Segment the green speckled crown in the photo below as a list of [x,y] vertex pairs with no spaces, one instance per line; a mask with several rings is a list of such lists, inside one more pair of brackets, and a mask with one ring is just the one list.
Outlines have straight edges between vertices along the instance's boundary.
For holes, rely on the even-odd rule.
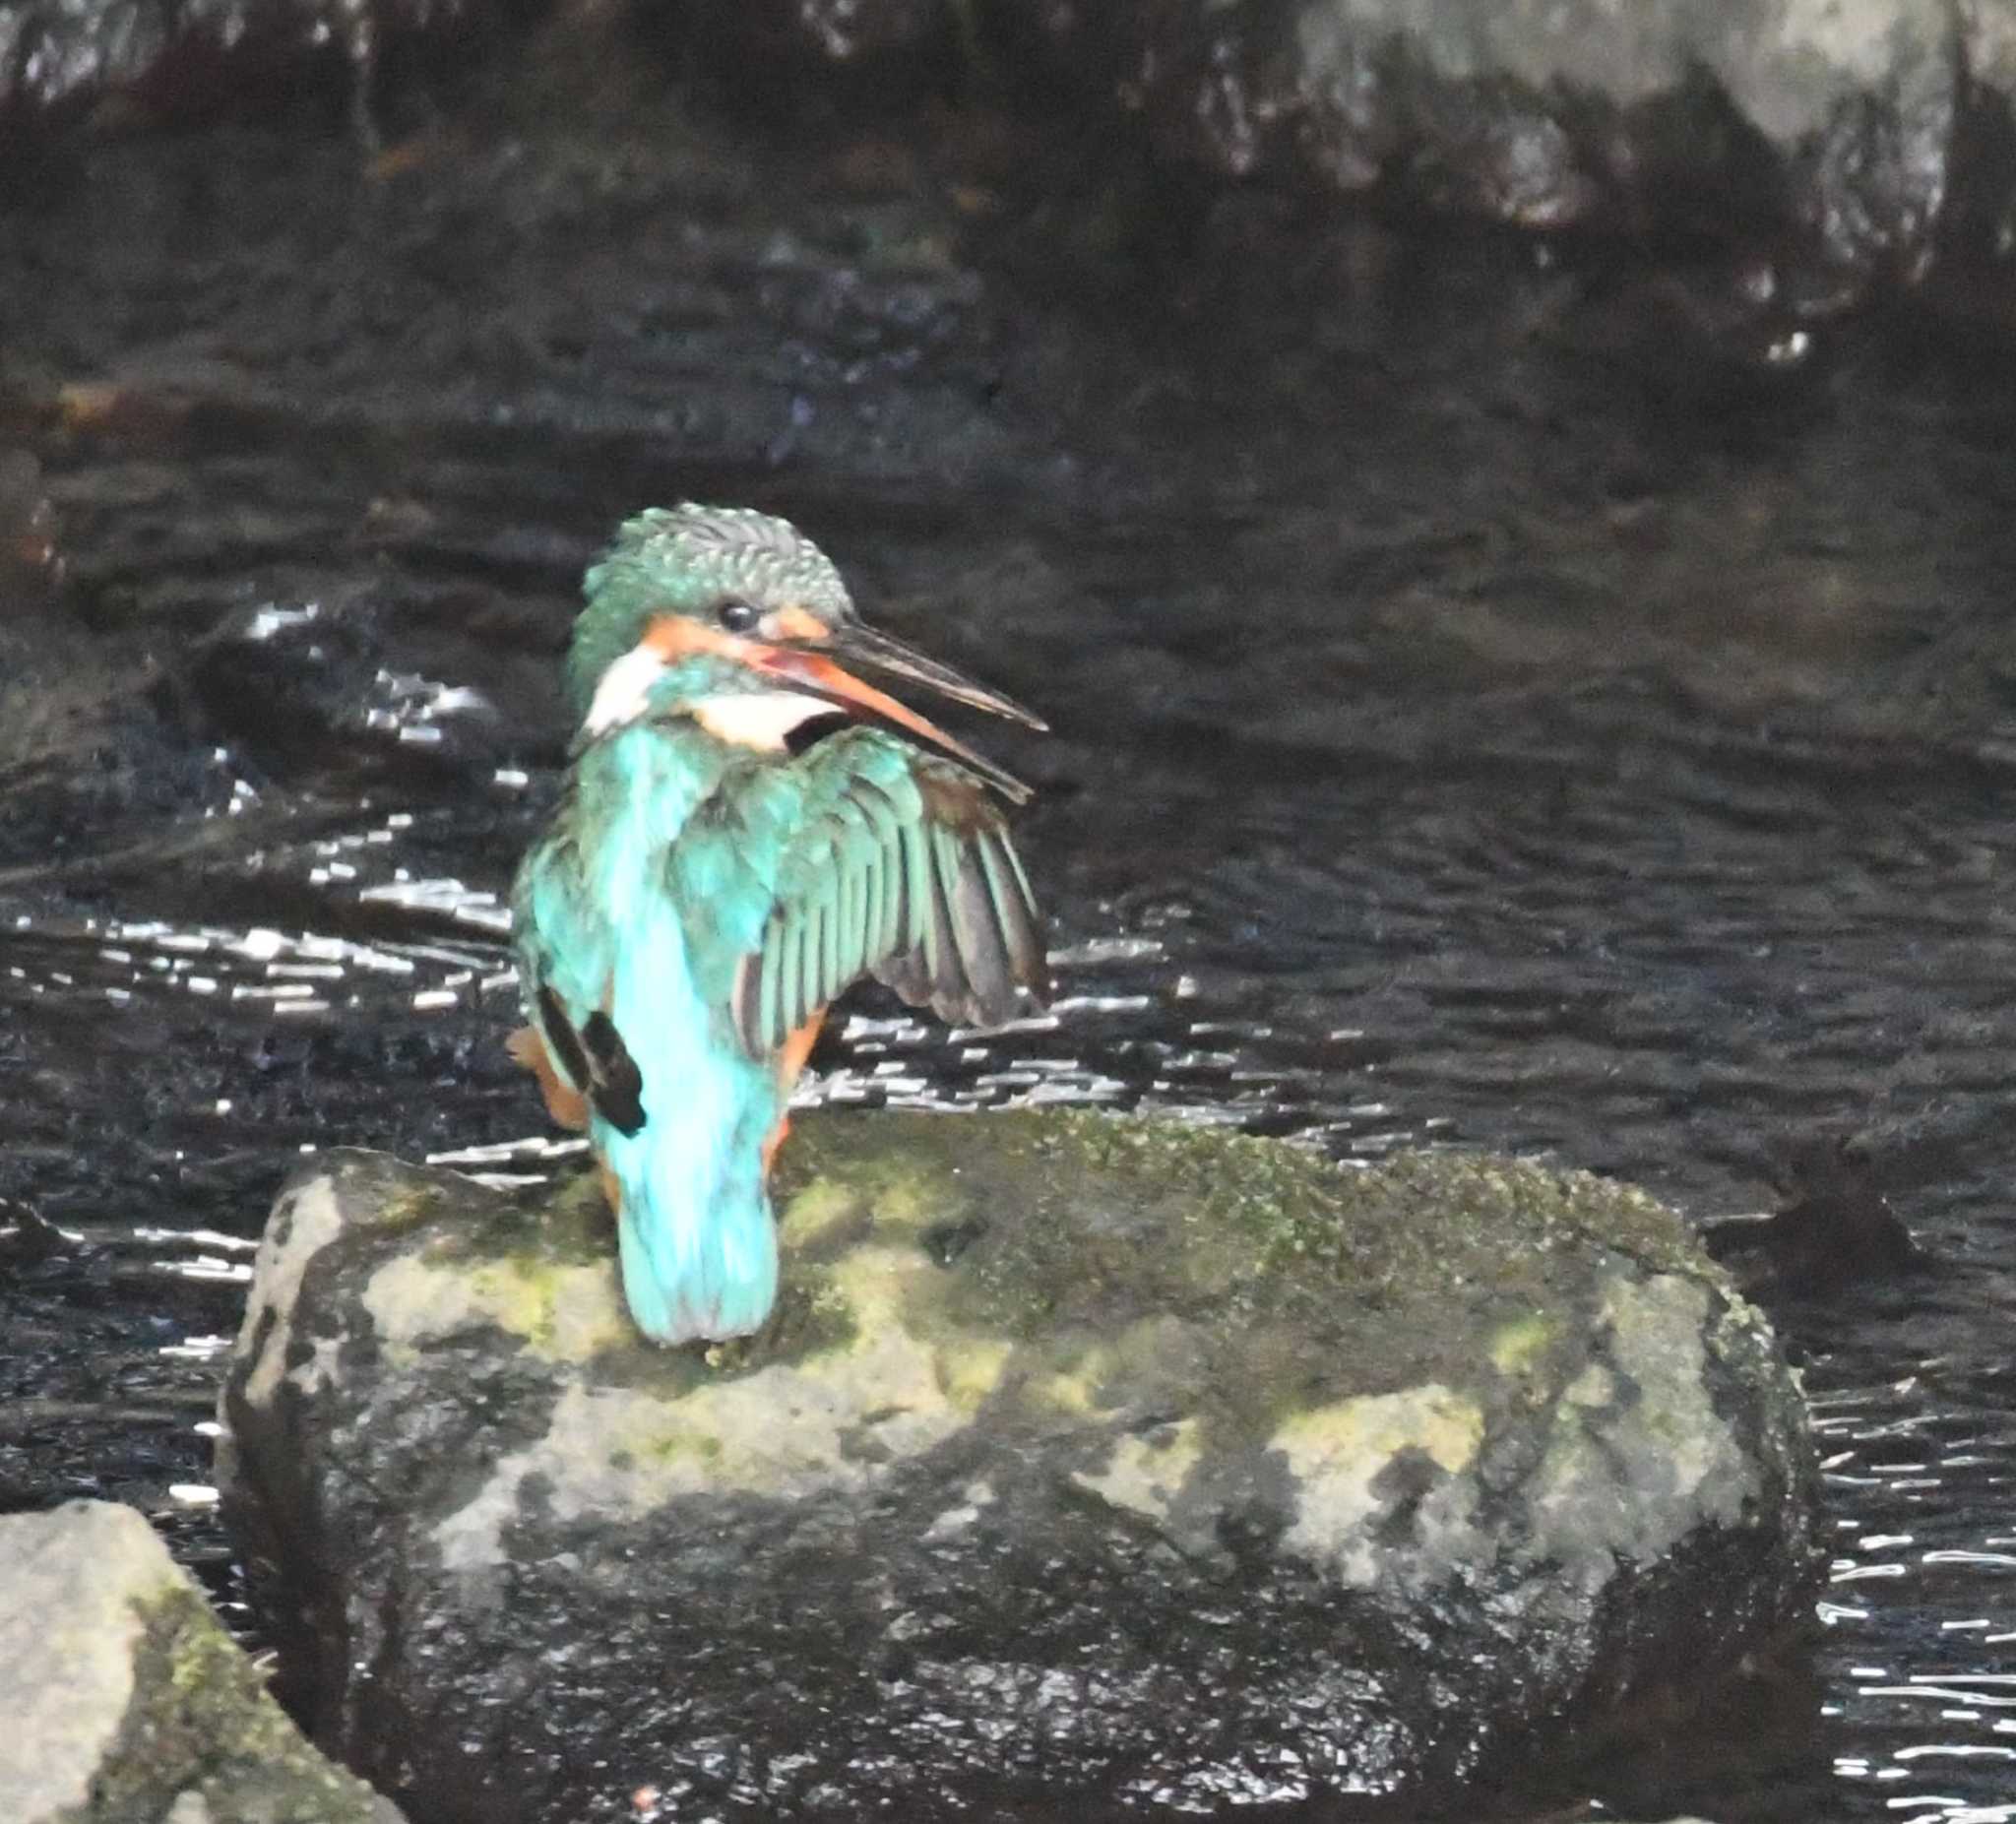
[[707,506],[689,502],[669,509],[652,508],[623,523],[608,551],[587,571],[584,582],[586,604],[577,619],[567,662],[568,689],[576,716],[585,715],[604,670],[637,643],[649,618],[662,613],[700,615],[726,597],[739,597],[764,609],[795,602],[831,625],[853,619],[852,602],[838,570],[823,552],[788,522],[748,508]]

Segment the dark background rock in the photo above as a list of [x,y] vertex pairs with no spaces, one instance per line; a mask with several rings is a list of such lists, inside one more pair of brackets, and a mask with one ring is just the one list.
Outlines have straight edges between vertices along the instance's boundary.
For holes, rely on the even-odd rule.
[[0,146],[17,155],[39,133],[80,127],[102,132],[179,125],[227,111],[265,113],[323,94],[348,100],[367,130],[381,62],[402,51],[427,49],[437,70],[450,47],[470,48],[490,29],[523,11],[495,0],[10,0],[0,7]]
[[1783,1198],[1778,1208],[1764,1217],[1729,1219],[1708,1227],[1703,1238],[1711,1253],[1730,1267],[1752,1296],[1772,1299],[1826,1294],[1858,1282],[1908,1287],[1936,1264],[1891,1208],[1880,1187],[1879,1163],[1860,1136],[1815,1135],[1786,1145],[1773,1163],[1773,1175]]
[[1161,157],[1225,181],[1254,178],[1416,210],[1449,211],[1529,230],[1572,231],[1668,251],[1696,241],[1771,260],[1779,283],[1828,292],[1814,270],[1853,283],[1922,281],[1942,253],[1961,263],[2000,258],[2016,175],[2008,145],[2008,77],[2016,16],[2001,0],[1968,10],[1895,0],[1840,8],[1818,0],[1674,0],[1649,7],[1591,0],[1543,7],[1269,0],[1229,7],[1174,0],[1095,9],[1002,0],[1017,33],[1094,104],[1137,117]]
[[[200,0],[156,8],[129,0],[15,0],[0,8],[0,120],[21,133],[187,121],[321,93],[348,100],[367,145],[422,127],[485,47],[507,61],[550,55],[529,32],[536,17],[600,59],[603,81],[627,83],[612,59],[651,58],[675,109],[707,90],[759,131],[794,140],[847,123],[969,148],[1003,109],[1028,129],[1043,121],[1074,150],[1064,169],[1026,160],[1021,186],[1087,205],[1088,170],[1120,180],[1139,157],[1161,171],[1163,197],[1119,202],[1145,223],[1176,194],[1251,185],[1327,204],[1353,199],[1667,252],[1704,244],[1770,276],[1774,300],[1852,297],[1872,285],[1916,286],[1936,271],[1976,308],[2004,283],[2016,209],[2016,0],[1949,7],[1913,0],[1666,0],[1480,8],[1463,0],[1129,0],[1094,7],[1049,0],[764,0],[757,5],[641,0],[626,12],[585,5],[553,12],[529,0]],[[571,105],[594,112],[593,82]]]
[[1454,1793],[1476,1780],[1527,1780],[1648,1705],[1700,1700],[1749,1652],[1780,1642],[1814,1588],[1813,1462],[1796,1394],[1758,1313],[1734,1300],[1671,1215],[1630,1189],[1497,1160],[1418,1157],[1354,1175],[1282,1146],[1094,1115],[805,1115],[785,1158],[786,1288],[772,1331],[702,1354],[644,1346],[621,1314],[605,1215],[588,1178],[529,1210],[457,1177],[356,1153],[305,1164],[275,1207],[225,1395],[227,1510],[280,1616],[284,1687],[316,1737],[438,1824],[574,1824],[624,1817],[645,1790],[675,1814],[984,1816],[998,1803],[1206,1809],[1225,1802]]
[[642,17],[663,16],[659,30],[673,41],[695,46],[742,102],[758,109],[805,102],[871,111],[909,104],[957,86],[962,48],[962,14],[971,12],[946,0],[643,0]]

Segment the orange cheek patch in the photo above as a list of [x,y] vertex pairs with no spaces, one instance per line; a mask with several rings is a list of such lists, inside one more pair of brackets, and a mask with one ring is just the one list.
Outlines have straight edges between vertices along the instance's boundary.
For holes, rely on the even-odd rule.
[[830,629],[807,609],[792,603],[774,611],[769,618],[775,638],[801,641],[823,642],[830,638]]
[[[742,638],[696,619],[666,614],[651,619],[639,642],[668,666],[696,654],[720,658],[766,676],[791,680],[811,678],[830,686],[833,682],[854,701],[864,703],[921,731],[936,732],[882,694],[862,684],[825,658],[806,658],[764,641]],[[772,620],[788,638],[827,640],[830,632],[805,609],[789,605],[774,613]]]

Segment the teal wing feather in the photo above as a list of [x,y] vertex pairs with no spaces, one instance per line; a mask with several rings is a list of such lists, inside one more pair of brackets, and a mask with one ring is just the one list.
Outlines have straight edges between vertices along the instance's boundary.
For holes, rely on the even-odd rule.
[[1043,933],[1027,875],[997,807],[979,781],[961,767],[926,756],[879,730],[859,728],[828,738],[795,764],[804,793],[794,827],[778,851],[773,900],[756,947],[742,958],[735,975],[729,1011],[750,1055],[764,1055],[863,974],[876,975],[914,1005],[926,1005],[950,1023],[995,1024],[1015,1014],[1024,991],[1040,1000],[1047,986]]
[[581,889],[582,860],[574,834],[580,827],[579,786],[571,781],[557,815],[524,859],[514,886],[515,942],[528,1018],[542,1038],[545,1052],[560,1080],[626,1132],[638,1125],[636,1070],[619,1045],[602,1042],[610,1036],[606,1016],[600,1017],[592,1036],[586,1031],[603,993],[611,955],[610,933]]

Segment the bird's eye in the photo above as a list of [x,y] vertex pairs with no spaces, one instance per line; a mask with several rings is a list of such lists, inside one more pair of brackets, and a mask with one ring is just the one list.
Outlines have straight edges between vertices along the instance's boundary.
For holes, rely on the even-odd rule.
[[728,598],[721,603],[717,611],[718,619],[723,628],[731,633],[742,634],[754,628],[761,618],[761,612],[754,604],[739,598]]

